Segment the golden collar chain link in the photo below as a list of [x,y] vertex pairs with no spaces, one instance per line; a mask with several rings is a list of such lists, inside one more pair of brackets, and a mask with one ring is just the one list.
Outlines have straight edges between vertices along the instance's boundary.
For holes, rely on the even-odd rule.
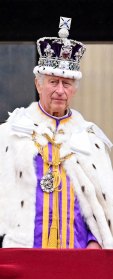
[[32,139],[33,140],[35,145],[38,149],[39,152],[42,157],[44,164],[46,164],[48,166],[48,170],[46,174],[42,177],[40,184],[41,187],[43,191],[48,193],[53,192],[56,188],[57,190],[61,180],[61,177],[59,169],[59,165],[67,159],[71,157],[74,154],[72,153],[71,153],[61,158],[60,157],[60,150],[61,144],[59,144],[55,143],[55,139],[54,138],[52,139],[46,134],[44,134],[44,135],[48,141],[49,142],[51,142],[53,147],[53,156],[52,161],[50,161],[48,160],[48,156],[46,146],[43,147],[42,145],[37,142],[37,136],[35,132],[33,132]]

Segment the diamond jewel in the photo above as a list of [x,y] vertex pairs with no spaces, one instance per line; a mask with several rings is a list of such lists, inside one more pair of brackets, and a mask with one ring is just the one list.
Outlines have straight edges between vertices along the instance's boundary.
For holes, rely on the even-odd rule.
[[49,170],[46,175],[43,176],[40,182],[41,189],[45,192],[49,193],[54,191],[53,180],[53,175],[50,169]]

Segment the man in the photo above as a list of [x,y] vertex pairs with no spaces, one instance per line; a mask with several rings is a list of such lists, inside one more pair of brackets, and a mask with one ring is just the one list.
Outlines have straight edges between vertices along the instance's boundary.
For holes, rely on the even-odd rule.
[[35,80],[35,84],[40,97],[39,103],[33,103],[27,108],[16,109],[10,116],[5,124],[1,125],[0,130],[0,194],[0,231],[2,247],[25,247],[48,248],[92,248],[96,249],[107,248],[113,248],[113,177],[111,164],[106,147],[111,147],[111,143],[104,134],[95,124],[85,121],[81,115],[77,111],[69,109],[70,101],[77,91],[78,81],[82,76],[79,70],[80,59],[85,51],[85,47],[82,43],[67,39],[70,19],[65,18],[61,18],[60,25],[61,29],[59,33],[60,38],[41,38],[37,43],[40,57],[38,65],[34,68]]

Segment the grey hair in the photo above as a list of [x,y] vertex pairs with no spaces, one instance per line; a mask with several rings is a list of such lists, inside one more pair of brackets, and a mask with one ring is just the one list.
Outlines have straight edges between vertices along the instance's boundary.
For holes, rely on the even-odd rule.
[[75,79],[74,82],[75,89],[78,89],[79,85],[79,83],[80,81]]
[[[37,73],[36,75],[36,79],[38,79],[40,85],[42,85],[44,80],[45,74]],[[74,83],[75,89],[78,89],[79,85],[79,80],[76,80],[75,78]]]
[[37,81],[38,80],[40,85],[42,85],[44,80],[45,74],[37,73],[36,76]]

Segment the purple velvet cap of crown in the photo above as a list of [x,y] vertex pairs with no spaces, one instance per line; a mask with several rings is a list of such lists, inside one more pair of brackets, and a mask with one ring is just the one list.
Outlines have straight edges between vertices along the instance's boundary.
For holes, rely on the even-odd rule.
[[[54,51],[52,57],[56,58],[54,57],[60,58],[60,56],[61,50],[64,45],[63,40],[62,40],[58,38],[54,38],[50,39],[48,38],[43,39],[45,40],[41,39],[37,42],[38,47],[38,51],[40,46],[41,56],[43,56],[44,58],[45,54],[45,50],[48,44],[50,45],[52,50]],[[81,48],[82,51],[86,51],[85,50],[84,46],[80,43],[76,41],[72,40],[70,40],[70,47],[72,47],[72,50],[71,59],[75,60],[75,56]]]

